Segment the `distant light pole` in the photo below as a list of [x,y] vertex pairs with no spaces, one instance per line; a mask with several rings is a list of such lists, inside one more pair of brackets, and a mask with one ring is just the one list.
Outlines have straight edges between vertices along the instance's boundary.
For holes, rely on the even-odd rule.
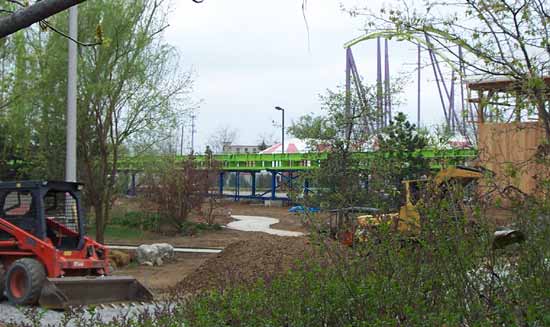
[[282,112],[282,134],[281,132],[282,138],[282,147],[281,150],[283,155],[284,153],[284,142],[285,126],[284,128],[285,121],[284,117],[285,111],[284,109],[278,106],[276,106],[275,109]]

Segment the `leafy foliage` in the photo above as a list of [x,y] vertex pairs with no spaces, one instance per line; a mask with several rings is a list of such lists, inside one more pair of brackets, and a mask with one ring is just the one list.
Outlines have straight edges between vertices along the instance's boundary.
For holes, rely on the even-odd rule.
[[[233,326],[377,326],[400,325],[414,326],[437,325],[545,325],[550,317],[550,307],[544,292],[550,284],[545,276],[550,268],[544,259],[548,249],[538,242],[549,236],[548,219],[531,221],[529,229],[536,229],[527,242],[507,250],[493,250],[490,245],[492,232],[490,226],[482,224],[473,232],[465,215],[456,211],[454,215],[449,215],[455,199],[448,198],[423,207],[422,213],[426,219],[423,227],[424,231],[415,242],[405,242],[400,236],[384,230],[379,230],[379,235],[354,250],[354,255],[347,255],[336,248],[325,247],[336,261],[330,266],[306,263],[283,277],[268,281],[260,281],[255,285],[202,294],[186,307],[184,314],[189,324],[196,326],[228,325]],[[529,214],[548,215],[546,209],[539,207]],[[459,198],[461,191],[454,194]]]
[[[120,155],[141,147],[135,145],[151,145],[167,137],[178,116],[185,112],[191,83],[190,74],[179,69],[177,62],[179,58],[174,48],[163,42],[162,33],[166,26],[166,1],[99,1],[87,2],[79,6],[79,39],[86,43],[95,43],[99,33],[102,45],[91,47],[81,47],[79,53],[78,106],[78,178],[86,184],[85,201],[93,207],[98,241],[103,241],[103,231],[110,220],[110,208],[120,188],[116,166]],[[29,178],[62,180],[64,175],[66,86],[67,69],[66,58],[68,39],[56,33],[41,33],[32,27],[1,41],[5,44],[0,51],[0,107],[5,107],[0,116],[0,125],[5,132],[0,137],[0,172],[2,179],[15,178]],[[66,31],[67,13],[62,13],[50,19],[49,24]],[[23,160],[25,167],[16,163]]]

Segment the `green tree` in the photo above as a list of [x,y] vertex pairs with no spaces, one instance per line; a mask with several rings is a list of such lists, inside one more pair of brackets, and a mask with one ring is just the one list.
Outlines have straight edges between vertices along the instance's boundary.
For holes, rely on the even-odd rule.
[[[346,114],[346,96],[344,90],[328,91],[321,96],[322,108],[325,114],[317,115],[309,114],[301,117],[290,126],[289,132],[297,137],[310,140],[312,147],[328,149],[329,157],[319,169],[305,176],[315,190],[306,199],[309,205],[330,208],[336,208],[367,205],[376,206],[381,205],[381,193],[386,192],[389,184],[395,193],[396,187],[394,181],[407,175],[402,171],[408,163],[402,161],[409,159],[408,154],[400,152],[424,146],[420,144],[411,144],[415,141],[425,140],[411,137],[416,131],[416,127],[407,122],[404,115],[398,115],[396,122],[392,122],[386,129],[375,132],[368,129],[369,123],[376,118],[376,86],[371,86],[366,89],[366,108],[356,95],[351,97],[351,116]],[[377,135],[384,135],[389,138],[384,142],[384,149],[390,148],[393,142],[396,147],[395,152],[400,154],[392,156],[392,165],[401,169],[397,174],[387,175],[389,166],[386,157],[371,162],[371,166],[365,167],[361,157],[353,153],[364,151],[368,144],[373,142]],[[392,91],[392,103],[396,104],[402,83],[396,82]],[[352,129],[350,135],[346,132],[348,128]],[[356,169],[362,166],[366,169]]]
[[399,180],[418,178],[423,174],[427,173],[429,169],[428,162],[421,157],[415,155],[415,151],[425,148],[428,144],[428,135],[424,132],[417,129],[416,125],[410,123],[405,114],[399,112],[393,119],[388,126],[379,133],[377,138],[379,151],[390,155],[386,163],[395,161],[398,166],[392,168]]
[[180,100],[189,90],[191,81],[189,74],[180,72],[177,66],[178,56],[174,49],[165,43],[162,37],[162,31],[167,27],[165,1],[147,1],[143,0],[125,1],[100,1],[86,2],[82,7],[80,23],[81,35],[90,39],[95,38],[97,25],[102,27],[104,38],[103,46],[81,52],[79,88],[79,154],[82,163],[81,176],[86,183],[87,199],[94,208],[96,223],[96,238],[103,242],[103,235],[110,218],[110,210],[117,193],[117,160],[134,136],[172,129],[184,105]]
[[[154,143],[174,128],[176,120],[186,109],[191,83],[190,75],[178,68],[178,53],[163,40],[162,34],[166,27],[167,1],[123,0],[107,1],[97,0],[80,5],[79,22],[79,39],[87,43],[94,43],[100,35],[102,42],[100,46],[79,48],[78,115],[78,155],[79,179],[86,183],[85,200],[94,209],[96,225],[96,239],[103,241],[104,230],[110,219],[110,208],[117,194],[117,162],[119,157],[135,148],[142,142]],[[42,33],[32,29],[26,29],[3,41],[8,46],[0,51],[0,67],[3,71],[0,93],[0,103],[6,104],[5,114],[0,115],[0,124],[8,132],[0,136],[3,163],[15,156],[23,158],[29,164],[23,172],[25,177],[63,179],[65,144],[65,112],[67,61],[67,39],[55,32]],[[51,24],[63,31],[67,27],[67,12],[51,18]]]
[[423,149],[428,145],[429,141],[428,135],[423,131],[419,131],[416,126],[408,121],[406,115],[400,112],[393,119],[388,126],[379,132],[377,137],[378,149],[377,158],[371,168],[370,180],[369,180],[371,191],[374,187],[375,200],[384,206],[395,209],[401,202],[402,187],[401,182],[407,179],[418,179],[429,174],[429,162],[424,158],[417,155],[417,151]]

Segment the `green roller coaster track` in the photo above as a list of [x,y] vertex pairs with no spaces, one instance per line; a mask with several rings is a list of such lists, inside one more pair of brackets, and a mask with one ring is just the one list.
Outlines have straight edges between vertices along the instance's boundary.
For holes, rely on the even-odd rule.
[[[306,171],[320,167],[325,160],[329,157],[330,153],[323,152],[321,153],[264,154],[234,154],[212,155],[210,158],[205,155],[198,155],[193,157],[198,167],[208,168],[211,161],[219,162],[223,171],[243,171],[247,172],[268,171]],[[415,151],[413,156],[423,157],[429,160],[432,169],[437,169],[445,165],[459,165],[477,158],[477,150],[473,149],[462,149],[442,150],[424,149],[426,150]],[[154,166],[157,162],[170,158],[179,161],[184,160],[187,156],[138,156],[134,157],[126,157],[119,159],[117,166],[119,171],[141,171]],[[373,152],[354,152],[351,157],[357,162],[358,167],[368,167],[370,162],[375,159],[386,158],[398,155],[390,152],[385,153]]]

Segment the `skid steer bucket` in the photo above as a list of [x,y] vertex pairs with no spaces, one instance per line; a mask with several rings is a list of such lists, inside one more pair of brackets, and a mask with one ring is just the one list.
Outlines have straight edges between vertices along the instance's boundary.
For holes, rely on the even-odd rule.
[[39,301],[40,306],[52,309],[65,309],[71,306],[102,304],[121,302],[135,302],[150,301],[154,299],[152,293],[133,277],[127,276],[107,276],[105,277],[77,277],[47,278],[44,284]]

